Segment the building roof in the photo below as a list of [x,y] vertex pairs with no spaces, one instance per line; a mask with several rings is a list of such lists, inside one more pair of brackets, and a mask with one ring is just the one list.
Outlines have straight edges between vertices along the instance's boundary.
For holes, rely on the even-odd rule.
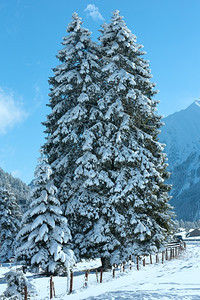
[[200,236],[200,229],[195,229],[191,231],[187,234],[187,237],[191,237]]

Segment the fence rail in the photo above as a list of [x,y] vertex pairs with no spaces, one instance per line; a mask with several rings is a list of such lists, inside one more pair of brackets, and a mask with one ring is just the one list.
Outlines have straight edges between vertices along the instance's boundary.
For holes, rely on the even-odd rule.
[[[144,266],[153,264],[153,255],[151,254],[147,256],[136,256],[135,260],[135,264],[133,261],[131,256],[129,257],[129,261],[126,263],[124,262],[119,265],[113,264],[112,269],[112,278],[116,278],[116,269],[120,269],[121,272],[125,272],[125,270],[132,270],[134,265],[138,271],[140,270],[141,266],[146,267]],[[177,259],[180,254],[182,253],[182,251],[186,249],[186,243],[184,242],[180,243],[174,242],[168,244],[166,250],[156,254],[155,257],[155,263],[158,264],[159,262],[164,263],[164,261],[168,261],[173,259]],[[103,269],[101,266],[100,271],[100,280],[99,277],[99,270],[96,268],[81,271],[85,274],[84,281],[84,287],[87,287],[88,285],[89,276],[90,272],[95,272],[96,274],[97,283],[102,283],[103,281]],[[49,296],[51,300],[55,297],[56,297],[54,281],[53,280],[53,276],[51,276],[50,279],[50,291]],[[70,272],[70,281],[68,294],[74,293],[73,292],[74,274],[72,270]],[[28,295],[27,286],[25,286],[24,293],[24,300],[28,300]]]

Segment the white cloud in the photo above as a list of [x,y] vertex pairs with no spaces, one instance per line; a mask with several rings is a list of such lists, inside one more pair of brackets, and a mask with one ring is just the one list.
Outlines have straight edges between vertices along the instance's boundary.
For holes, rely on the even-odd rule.
[[92,17],[93,20],[103,20],[104,22],[104,19],[99,11],[99,8],[97,7],[93,4],[88,4],[84,11],[88,12],[87,15],[88,16]]
[[21,175],[21,171],[19,170],[13,170],[12,172],[11,170],[11,175],[16,178],[19,178]]
[[1,88],[0,89],[0,134],[2,134],[6,133],[8,129],[10,129],[16,125],[17,123],[22,122],[27,115],[25,111],[22,107],[21,103],[14,98],[14,94],[12,92],[8,92]]

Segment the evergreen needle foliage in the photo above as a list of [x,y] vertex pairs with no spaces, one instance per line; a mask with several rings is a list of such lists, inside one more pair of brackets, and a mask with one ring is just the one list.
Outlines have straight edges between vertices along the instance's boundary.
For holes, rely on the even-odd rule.
[[29,266],[32,271],[35,272],[42,271],[43,273],[56,274],[65,272],[74,263],[72,251],[66,246],[71,237],[66,218],[63,216],[59,201],[56,197],[56,188],[51,177],[52,173],[51,169],[47,162],[46,158],[42,156],[39,160],[39,163],[35,172],[35,178],[33,187],[31,191],[30,200],[30,207],[23,217],[22,228],[17,237],[19,244],[16,253],[16,259],[23,264]]
[[23,298],[24,290],[25,286],[28,286],[29,288],[29,295],[30,293],[30,287],[33,289],[32,285],[30,284],[21,270],[12,270],[5,274],[5,275],[7,283],[7,288],[1,297],[2,300],[5,299],[19,300]]
[[163,248],[172,229],[172,216],[168,193],[170,186],[164,184],[169,175],[166,171],[166,156],[163,152],[163,145],[159,143],[158,138],[159,130],[162,125],[161,118],[156,112],[157,101],[152,98],[157,93],[154,89],[155,84],[151,82],[151,75],[148,62],[143,57],[145,53],[137,42],[136,37],[127,27],[118,11],[114,11],[110,24],[103,24],[100,39],[100,46],[90,40],[90,32],[82,26],[81,18],[74,12],[72,21],[67,28],[68,36],[63,38],[63,49],[58,52],[59,65],[53,69],[55,75],[48,80],[51,86],[50,101],[51,112],[44,123],[48,136],[43,148],[53,172],[52,177],[57,188],[57,194],[69,223],[72,236],[72,246],[78,258],[94,258],[99,256],[109,264],[124,261],[131,255],[142,255],[155,252]]
[[1,228],[0,235],[0,262],[5,262],[9,261],[10,258],[14,257],[14,255],[16,244],[16,236],[19,231],[21,227],[21,220],[22,216],[20,208],[14,195],[11,191],[11,186],[7,183],[5,188],[1,188],[0,191],[0,230]]

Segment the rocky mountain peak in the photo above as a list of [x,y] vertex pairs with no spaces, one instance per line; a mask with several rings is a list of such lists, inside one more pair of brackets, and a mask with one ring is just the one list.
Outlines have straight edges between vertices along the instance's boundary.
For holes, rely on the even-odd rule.
[[171,172],[171,176],[169,183],[173,185],[171,193],[173,197],[171,203],[175,208],[178,219],[182,219],[186,221],[194,221],[200,219],[200,99],[197,99],[188,107],[167,117],[163,120],[165,124],[161,130],[160,141],[166,145],[165,151],[168,157],[169,171]]

